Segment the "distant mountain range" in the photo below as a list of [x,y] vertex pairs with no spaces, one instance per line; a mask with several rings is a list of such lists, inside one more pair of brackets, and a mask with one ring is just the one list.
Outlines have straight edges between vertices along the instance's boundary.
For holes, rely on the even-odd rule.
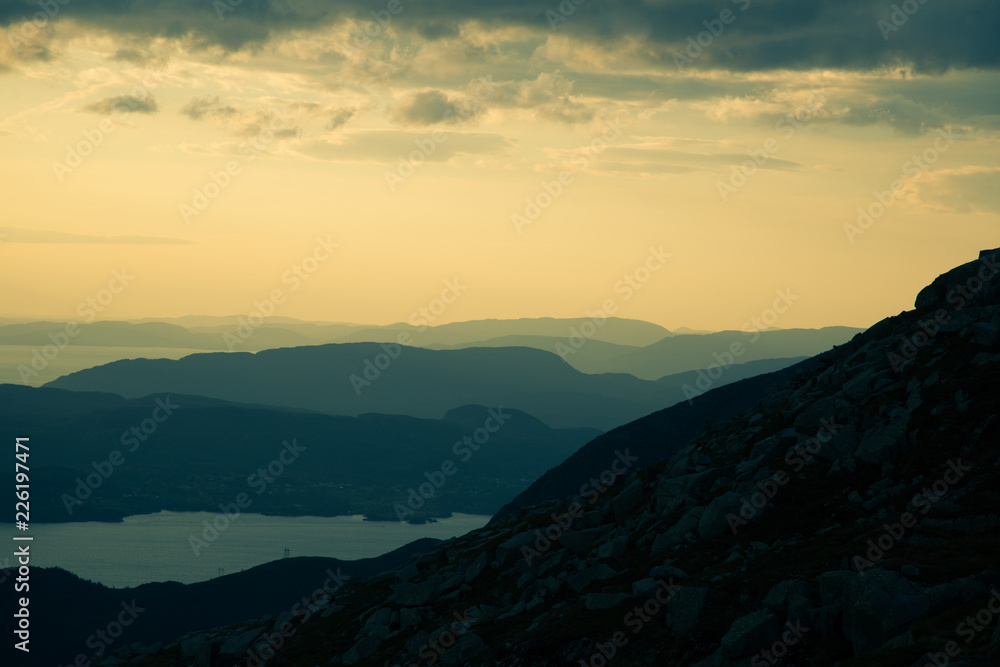
[[[0,422],[13,423],[44,445],[32,450],[33,489],[32,516],[35,521],[119,520],[128,515],[161,511],[217,511],[220,503],[230,503],[240,491],[253,500],[247,511],[264,514],[325,516],[363,514],[373,519],[419,521],[452,513],[493,514],[501,505],[599,433],[592,429],[553,430],[530,415],[515,410],[468,406],[452,409],[440,421],[374,413],[355,417],[337,417],[302,411],[255,407],[176,393],[164,393],[131,400],[108,394],[0,385]],[[269,476],[258,472],[277,460]]]
[[[571,367],[554,354],[531,348],[471,348],[451,350],[433,350],[382,343],[355,343],[276,349],[253,353],[200,353],[177,360],[123,360],[60,377],[46,386],[73,390],[111,392],[131,399],[157,393],[199,395],[228,401],[302,409],[337,415],[356,415],[373,412],[437,419],[456,406],[470,403],[522,410],[555,427],[585,427],[607,430],[687,398],[676,380],[647,381],[627,374],[585,374]],[[716,368],[710,387],[746,376],[744,371],[733,374]],[[761,372],[792,363],[784,360],[757,369]]]
[[[0,377],[37,385],[54,377],[51,372],[33,382],[18,368],[42,364],[41,351],[48,346],[47,354],[57,347],[61,353],[52,362],[62,374],[125,358],[184,356],[170,350],[197,351],[251,351],[332,343],[361,342],[387,342],[436,349],[476,347],[529,347],[556,353],[572,366],[586,373],[628,373],[651,381],[666,375],[702,368],[717,363],[714,354],[724,355],[734,342],[746,343],[745,351],[732,363],[812,355],[846,341],[860,330],[837,326],[815,330],[768,330],[759,334],[732,331],[712,333],[679,329],[676,333],[647,322],[611,317],[597,324],[586,318],[547,318],[459,322],[432,327],[417,327],[403,323],[379,327],[338,323],[313,323],[273,317],[256,326],[233,318],[189,317],[170,321],[98,322],[82,325],[67,337],[65,322],[10,322],[0,325],[0,345],[9,348],[0,359]],[[23,353],[12,352],[23,347]]]

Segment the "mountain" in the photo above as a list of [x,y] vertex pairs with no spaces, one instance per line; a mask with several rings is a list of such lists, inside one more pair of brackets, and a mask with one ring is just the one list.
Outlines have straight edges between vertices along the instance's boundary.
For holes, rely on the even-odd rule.
[[[235,624],[245,627],[248,618],[269,631],[286,620],[269,614],[287,611],[304,599],[308,601],[317,590],[333,592],[348,581],[360,582],[387,570],[403,566],[412,555],[425,551],[438,540],[423,539],[378,557],[351,561],[328,558],[288,558],[203,582],[186,585],[175,582],[153,583],[132,588],[114,589],[84,580],[59,568],[31,568],[31,621],[45,639],[30,642],[32,664],[52,666],[72,663],[81,652],[91,660],[108,657],[108,652],[95,657],[96,650],[110,646],[117,651],[120,647],[114,642],[105,643],[94,631],[104,628],[108,639],[106,619],[117,620],[124,611],[130,645],[160,645],[186,633]],[[16,575],[14,569],[0,573],[3,580]]]
[[435,326],[400,324],[357,331],[343,338],[339,342],[396,342],[399,334],[405,332],[414,336],[414,344],[424,347],[455,345],[469,346],[477,341],[484,341],[506,336],[538,336],[566,340],[575,335],[581,335],[591,340],[630,346],[645,346],[672,335],[670,331],[658,325],[639,320],[610,317],[599,321],[588,318],[527,318],[506,320],[490,319],[451,323]]
[[[513,513],[484,528],[436,546],[398,570],[344,588],[334,601],[321,601],[329,616],[296,624],[269,666],[448,664],[532,667],[567,664],[739,666],[786,665],[992,665],[1000,662],[998,507],[1000,503],[1000,393],[995,390],[1000,361],[1000,248],[939,277],[917,297],[916,309],[888,318],[847,343],[798,365],[784,382],[767,390],[753,406],[711,426],[669,457],[641,470],[631,450],[655,447],[656,432],[626,437],[595,480],[581,479],[577,495]],[[194,647],[171,643],[133,665],[176,665]],[[209,657],[240,631],[222,628],[201,636],[197,648]],[[262,644],[257,632],[239,659],[253,659]],[[187,665],[217,664],[188,658]],[[735,384],[706,394],[733,391]]]
[[[450,411],[440,420],[373,414],[345,417],[233,404],[214,399],[178,394],[158,394],[128,401],[117,395],[0,385],[0,423],[15,423],[42,446],[32,450],[33,489],[32,518],[37,522],[118,520],[127,515],[163,511],[215,511],[241,490],[252,499],[252,513],[326,516],[364,514],[373,519],[418,521],[451,513],[490,514],[552,466],[560,462],[599,432],[589,429],[553,430],[527,413],[468,405]],[[273,479],[254,473],[276,461]]]
[[[806,362],[773,372],[759,375],[729,384],[617,428],[589,442],[557,466],[549,470],[529,487],[496,513],[490,523],[495,523],[518,509],[532,506],[553,498],[566,498],[578,492],[581,486],[601,474],[615,457],[615,452],[624,447],[628,449],[636,467],[643,468],[673,454],[716,422],[724,421],[752,406],[768,391],[784,382],[810,363]],[[685,379],[696,380],[683,373]]]
[[589,375],[573,369],[554,354],[527,348],[475,348],[456,350],[431,350],[387,344],[358,343],[276,349],[253,353],[212,353],[191,355],[178,360],[124,360],[63,376],[45,386],[80,391],[112,392],[131,399],[155,393],[199,395],[237,402],[301,408],[329,414],[352,415],[374,412],[438,419],[452,408],[469,403],[522,410],[553,426],[608,429],[662,408],[673,395],[667,387],[623,374]]
[[[626,352],[609,360],[606,366],[595,367],[591,372],[625,372],[644,379],[655,379],[668,375],[699,369],[706,369],[714,364],[744,363],[766,359],[813,356],[848,341],[863,329],[836,326],[817,329],[787,329],[755,332],[727,331],[705,334],[673,336],[644,347]],[[571,355],[567,360],[574,363]]]
[[[829,327],[821,329],[797,329],[754,332],[724,332],[682,335],[677,333],[646,346],[626,345],[567,337],[512,335],[469,343],[449,344],[418,344],[433,349],[456,349],[472,347],[492,347],[523,346],[557,353],[576,369],[589,373],[628,373],[644,379],[656,380],[668,375],[707,369],[712,366],[754,363],[770,359],[801,358],[814,355],[845,342],[862,330],[846,327]],[[736,349],[738,354],[731,354],[730,349]]]

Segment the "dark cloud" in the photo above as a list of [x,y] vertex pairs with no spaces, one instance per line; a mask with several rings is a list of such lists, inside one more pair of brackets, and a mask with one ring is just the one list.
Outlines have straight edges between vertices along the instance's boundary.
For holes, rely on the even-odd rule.
[[352,108],[343,108],[335,111],[330,117],[326,126],[326,130],[336,130],[343,126],[356,114],[357,110]]
[[[646,0],[589,0],[575,7],[570,15],[561,17],[557,0],[501,0],[485,3],[462,0],[424,0],[402,3],[403,12],[388,16],[392,30],[412,31],[428,39],[452,38],[463,23],[473,19],[489,27],[528,26],[540,31],[605,43],[612,47],[628,39],[648,42],[646,57],[667,67],[676,67],[673,54],[683,54],[693,38],[706,44],[687,67],[698,69],[714,67],[737,71],[822,68],[866,70],[909,62],[921,72],[942,72],[950,68],[996,68],[1000,62],[1000,39],[996,39],[1000,16],[1000,4],[993,0],[911,1],[917,9],[910,16],[892,8],[898,5],[882,0],[667,0],[653,3]],[[344,0],[334,3],[323,0],[244,0],[229,11],[220,11],[208,0],[77,0],[61,6],[53,21],[65,17],[121,33],[189,39],[193,44],[234,50],[261,43],[277,33],[293,29],[319,28],[346,17],[370,23],[381,5],[367,0]],[[0,4],[0,25],[15,23],[39,11],[33,0],[6,0]],[[735,18],[719,32],[717,20],[722,9],[731,9]],[[720,33],[716,36],[707,33],[706,22]],[[551,26],[553,16],[565,18]]]
[[114,113],[134,113],[150,114],[158,112],[158,105],[152,95],[141,97],[130,95],[122,95],[103,99],[81,107],[80,111],[91,113],[107,115]]
[[131,48],[120,48],[110,58],[112,61],[127,62],[137,65],[144,65],[151,61],[151,57],[149,53],[139,49]]
[[447,122],[454,122],[458,111],[458,106],[450,100],[446,94],[437,90],[430,90],[415,93],[407,97],[392,109],[390,117],[393,121],[405,124],[429,125]]
[[180,113],[188,117],[193,120],[201,120],[206,117],[225,118],[235,116],[239,113],[235,107],[229,106],[221,106],[218,96],[209,96],[202,98],[195,98],[181,108]]

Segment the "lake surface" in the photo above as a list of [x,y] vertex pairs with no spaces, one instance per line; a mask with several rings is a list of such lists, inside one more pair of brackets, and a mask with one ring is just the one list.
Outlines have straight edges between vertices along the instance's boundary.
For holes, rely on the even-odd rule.
[[[214,521],[218,514],[198,512],[161,512],[157,514],[126,517],[123,523],[86,522],[32,525],[28,534],[35,538],[31,543],[32,565],[38,567],[61,567],[81,577],[113,587],[133,586],[155,581],[175,581],[191,583],[239,571],[282,558],[287,547],[291,556],[324,556],[350,560],[381,555],[423,537],[443,539],[462,535],[487,524],[489,516],[456,514],[435,523],[412,525],[395,521],[365,522],[361,516],[323,517],[277,517],[243,513],[196,555],[189,540],[192,535],[203,539],[204,521]],[[7,533],[16,533],[12,525],[6,525]]]

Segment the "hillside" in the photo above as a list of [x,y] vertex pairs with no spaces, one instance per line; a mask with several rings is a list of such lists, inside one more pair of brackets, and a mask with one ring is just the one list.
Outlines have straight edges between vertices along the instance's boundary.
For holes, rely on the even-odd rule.
[[[363,513],[370,518],[417,521],[456,513],[490,514],[552,466],[561,461],[598,433],[590,429],[554,430],[525,412],[468,405],[450,411],[440,420],[373,414],[340,418],[297,410],[279,410],[178,394],[157,394],[129,400],[114,395],[0,384],[0,421],[18,424],[42,445],[32,452],[33,488],[32,518],[37,522],[101,520],[117,521],[128,515],[161,511],[214,511],[241,489],[251,497],[253,513],[331,516]],[[410,499],[411,490],[428,483],[428,475],[439,482],[429,498]],[[254,471],[273,465],[280,473],[269,482]],[[451,460],[447,476],[440,471]]]
[[[492,525],[431,549],[401,569],[344,589],[322,603],[330,617],[299,625],[268,664],[277,667],[311,667],[315,665],[451,664],[531,667],[563,664],[682,665],[830,665],[998,664],[1000,643],[995,602],[1000,584],[997,508],[1000,504],[1000,394],[994,389],[1000,361],[1000,249],[941,276],[917,297],[917,309],[887,319],[840,347],[801,364],[782,385],[768,390],[754,406],[712,426],[667,459],[639,471],[623,446],[595,480],[581,480],[580,495],[514,513]],[[174,643],[136,663],[155,667],[194,658],[193,647],[209,656],[236,631],[221,629],[184,644]],[[261,640],[250,638],[247,655],[254,655]]]

